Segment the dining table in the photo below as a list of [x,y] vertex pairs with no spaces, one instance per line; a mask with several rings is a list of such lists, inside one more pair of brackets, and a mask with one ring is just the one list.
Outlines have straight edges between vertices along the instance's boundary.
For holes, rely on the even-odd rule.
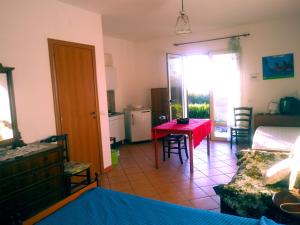
[[190,173],[193,173],[194,168],[193,167],[193,153],[194,149],[200,144],[205,137],[207,138],[207,154],[210,155],[210,135],[212,128],[212,121],[209,119],[189,119],[189,122],[186,124],[179,124],[176,119],[170,121],[154,127],[152,129],[152,137],[154,141],[155,151],[155,167],[157,168],[159,167],[158,156],[158,150],[159,152],[158,143],[159,139],[166,136],[170,134],[179,134],[188,135],[189,145],[189,150],[190,158],[189,156],[190,164]]

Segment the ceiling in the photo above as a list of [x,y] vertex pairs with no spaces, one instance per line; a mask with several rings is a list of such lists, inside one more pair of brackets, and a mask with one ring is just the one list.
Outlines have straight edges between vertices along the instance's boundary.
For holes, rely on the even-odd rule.
[[[174,30],[176,19],[179,13],[181,5],[181,0],[58,0],[60,1],[98,13],[102,14],[103,30],[104,34],[128,40],[142,40],[165,37],[174,35]],[[189,17],[193,33],[205,32],[209,30],[225,28],[240,25],[293,16],[300,16],[300,0],[184,0],[184,7],[186,12]]]

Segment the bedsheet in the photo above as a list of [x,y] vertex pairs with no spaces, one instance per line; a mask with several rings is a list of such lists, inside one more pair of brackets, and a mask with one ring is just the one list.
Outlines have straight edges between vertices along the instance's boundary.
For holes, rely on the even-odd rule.
[[298,127],[277,127],[265,126],[261,126],[256,129],[253,139],[252,149],[258,149],[272,151],[272,150],[279,151],[291,151],[294,147],[294,145],[297,139],[300,135],[300,128]]
[[234,216],[176,205],[131,195],[104,189],[100,188],[95,188],[86,192],[78,198],[38,223],[40,225],[111,225],[181,225],[185,224],[192,225],[215,225],[219,224],[234,225],[275,225],[276,223],[264,217],[259,220]]

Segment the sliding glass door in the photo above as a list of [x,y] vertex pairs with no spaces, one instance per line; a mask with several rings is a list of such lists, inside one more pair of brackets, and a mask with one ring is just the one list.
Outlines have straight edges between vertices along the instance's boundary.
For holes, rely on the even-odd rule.
[[233,122],[233,107],[240,106],[240,74],[239,69],[238,54],[230,53],[223,53],[221,54],[193,55],[183,56],[179,55],[167,54],[168,75],[168,79],[170,102],[170,111],[171,119],[182,117],[197,118],[209,118],[213,120],[213,130],[211,135],[213,140],[227,140],[230,134],[229,128]]
[[172,54],[167,54],[168,76],[169,101],[170,103],[170,119],[174,119],[182,117],[186,117],[186,103],[185,99],[186,97],[185,92],[184,75],[183,77],[184,72],[183,57],[184,56]]
[[211,74],[213,79],[211,89],[211,117],[214,123],[212,135],[212,139],[217,140],[226,140],[230,137],[230,132],[229,128],[233,122],[233,108],[240,105],[240,75],[238,63],[238,54],[226,53],[228,54],[216,54],[210,55],[211,65]]

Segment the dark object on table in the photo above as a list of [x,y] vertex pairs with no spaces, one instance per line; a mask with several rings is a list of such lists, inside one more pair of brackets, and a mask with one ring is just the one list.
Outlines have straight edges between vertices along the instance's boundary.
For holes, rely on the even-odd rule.
[[189,118],[178,118],[177,120],[177,124],[188,124],[189,122]]
[[[64,173],[66,188],[66,196],[70,195],[73,188],[76,188],[82,185],[87,185],[91,183],[90,166],[90,165],[86,163],[70,161],[70,152],[69,147],[68,136],[67,134],[63,134],[61,135],[54,135],[40,141],[41,142],[48,143],[57,142],[63,146],[64,156]],[[71,177],[83,177],[84,179],[80,181],[76,182],[71,181]]]
[[[183,164],[182,156],[181,154],[181,150],[184,148],[187,159],[189,158],[187,148],[187,144],[186,135],[180,134],[170,134],[162,138],[163,152],[163,161],[165,161],[165,157],[166,149],[167,147],[168,157],[169,158],[170,158],[170,154],[178,154],[181,164]],[[161,125],[162,124],[168,122],[167,117],[163,115],[160,115],[158,119]],[[174,152],[170,151],[173,149],[176,150],[176,149],[179,151]]]
[[300,222],[300,195],[298,191],[294,190],[290,191],[286,190],[287,191],[282,191],[275,193],[272,199],[274,204],[280,208],[283,212],[288,214],[296,218],[297,217],[298,217]]
[[300,102],[297,98],[293,97],[285,97],[280,99],[279,110],[280,108],[280,114],[287,115],[299,115],[300,113]]
[[233,137],[235,140],[236,145],[238,145],[238,139],[245,139],[246,137],[249,147],[251,147],[251,128],[252,112],[252,108],[250,107],[236,107],[238,108],[234,108],[234,126],[230,128],[230,147],[232,148]]

